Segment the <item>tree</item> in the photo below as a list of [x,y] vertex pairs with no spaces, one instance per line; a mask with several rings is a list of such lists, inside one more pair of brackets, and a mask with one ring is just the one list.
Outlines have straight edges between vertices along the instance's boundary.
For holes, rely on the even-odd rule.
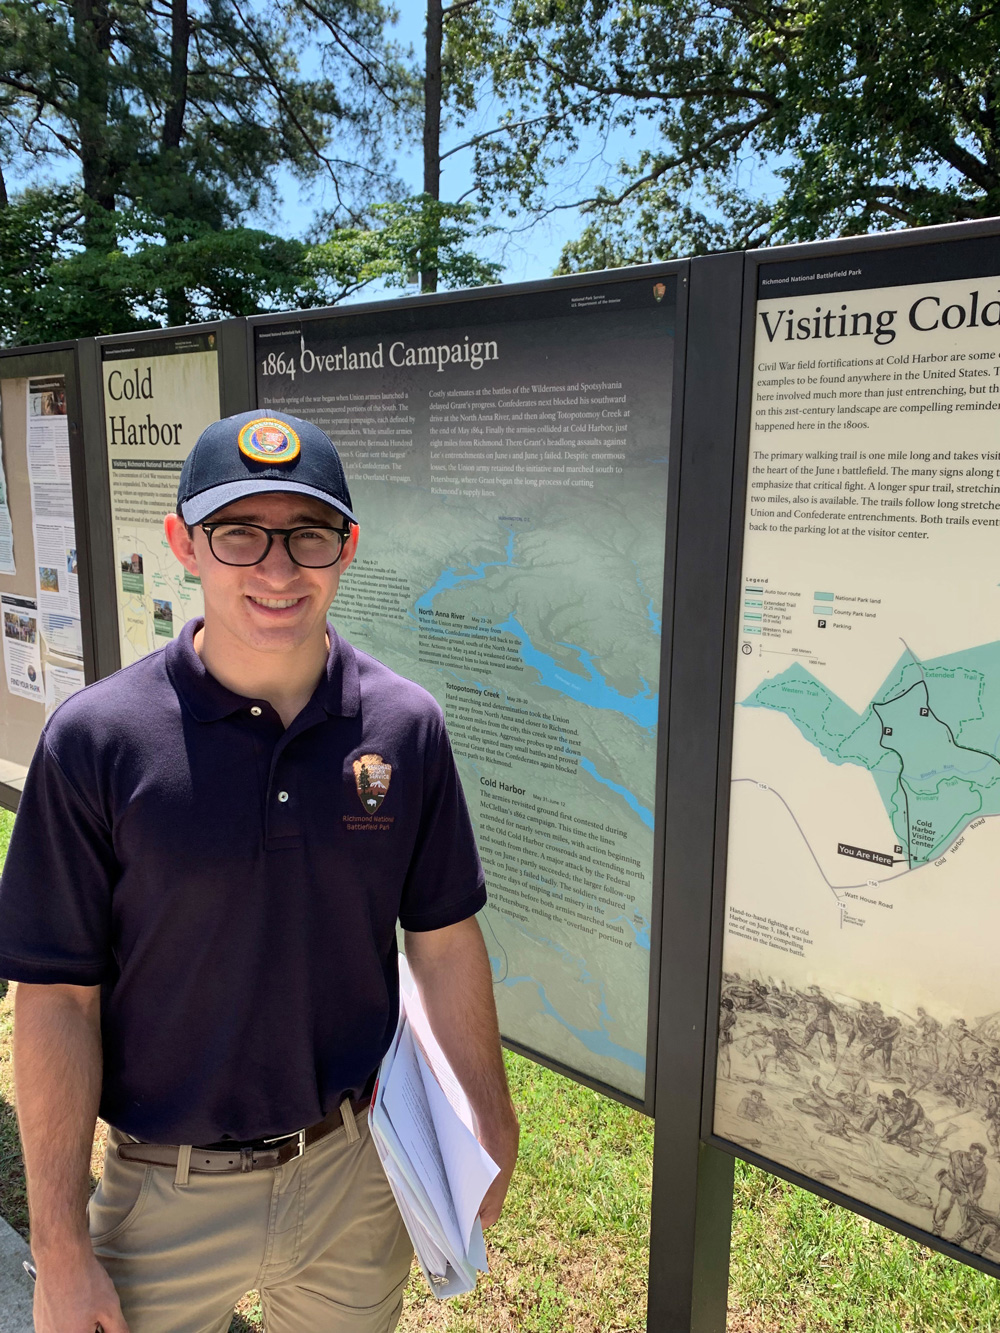
[[[475,67],[481,67],[481,61],[464,59],[467,53],[454,40],[445,48],[445,26],[453,27],[457,18],[480,4],[482,0],[454,0],[446,7],[441,0],[427,0],[426,9],[422,144],[423,154],[423,194],[429,200],[440,202],[442,151],[442,110],[448,100],[463,119],[476,105],[470,75]],[[432,246],[420,255],[420,290],[426,293],[436,292],[438,284],[438,256]],[[462,144],[449,150],[447,156],[469,145]]]
[[[0,213],[16,204],[4,176],[70,169],[76,188],[35,192],[4,226],[27,244],[34,262],[77,263],[95,278],[87,331],[103,333],[136,326],[119,273],[136,267],[129,246],[148,249],[158,235],[166,254],[191,243],[223,269],[234,255],[228,231],[273,197],[278,167],[288,168],[305,187],[322,180],[334,199],[324,218],[326,228],[363,226],[373,202],[401,196],[391,159],[398,122],[413,105],[412,82],[397,50],[383,35],[391,13],[377,0],[117,0],[0,0],[0,166]],[[174,282],[161,286],[167,322],[183,322],[199,304]],[[310,73],[302,72],[298,51],[310,51]],[[39,228],[56,227],[43,241]]]
[[38,343],[106,331],[94,326],[95,312],[125,311],[125,329],[158,327],[170,321],[170,309],[183,308],[185,322],[333,304],[375,281],[403,287],[424,253],[433,248],[442,280],[455,287],[498,281],[499,266],[478,259],[470,245],[482,227],[470,205],[441,204],[421,196],[372,206],[370,223],[336,228],[324,238],[310,242],[278,237],[246,227],[195,230],[179,239],[164,241],[158,219],[148,219],[137,209],[116,212],[119,246],[107,251],[82,245],[86,209],[77,190],[28,191],[0,211],[0,340],[8,345]]
[[583,234],[564,254],[564,268],[581,268],[659,257],[989,216],[1000,213],[1000,10],[976,0],[724,0],[512,0],[491,12],[493,22],[484,42],[497,88],[507,101],[512,132],[492,143],[491,185],[525,207],[543,210],[552,165],[570,161],[583,135],[617,142],[632,136],[641,146],[621,161],[616,178],[582,200],[589,220]]

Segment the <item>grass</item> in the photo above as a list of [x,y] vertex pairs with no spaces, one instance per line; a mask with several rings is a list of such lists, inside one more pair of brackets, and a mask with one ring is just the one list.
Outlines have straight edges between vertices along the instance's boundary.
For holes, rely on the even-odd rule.
[[[644,1328],[653,1127],[645,1118],[509,1053],[506,1064],[522,1119],[522,1154],[503,1218],[487,1235],[492,1270],[472,1295],[445,1303],[433,1299],[415,1270],[407,1289],[400,1333],[640,1333]],[[728,1333],[1000,1333],[1000,1283],[744,1163],[737,1163]],[[27,1216],[22,1165],[14,1117],[11,1061],[12,993],[0,997],[0,1215],[27,1236]],[[239,1305],[230,1333],[254,1333],[262,1327],[259,1302],[251,1292]],[[0,811],[0,857],[6,849],[11,817]],[[95,1141],[94,1172],[100,1171],[104,1135]]]

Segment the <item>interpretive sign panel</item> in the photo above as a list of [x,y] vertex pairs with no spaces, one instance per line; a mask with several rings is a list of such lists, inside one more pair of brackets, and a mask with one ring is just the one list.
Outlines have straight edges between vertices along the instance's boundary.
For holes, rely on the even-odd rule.
[[80,566],[74,509],[71,434],[79,417],[75,355],[70,349],[19,349],[0,355],[0,578],[2,669],[0,676],[0,801],[14,807],[46,717],[65,699],[85,684],[85,653],[80,591]]
[[487,871],[490,901],[482,920],[495,972],[502,1030],[507,1039],[641,1102],[645,1093],[663,577],[677,278],[676,266],[594,283],[556,282],[517,294],[385,305],[362,312],[254,324],[258,405],[307,417],[327,430],[343,454],[361,528],[360,554],[342,583],[331,617],[346,638],[432,691],[444,710]]
[[835,252],[757,264],[746,503],[735,637],[735,700],[714,1131],[718,1136],[912,1230],[928,1232],[982,1262],[1000,1262],[1000,990],[996,962],[1000,915],[996,867],[1000,858],[1000,436],[1000,249],[995,236]]
[[182,464],[201,431],[220,416],[220,396],[217,333],[208,331],[102,344],[101,353],[105,427],[115,558],[121,665],[128,665],[161,645],[203,607],[199,581],[181,568],[167,546],[163,532],[163,516],[174,509]]

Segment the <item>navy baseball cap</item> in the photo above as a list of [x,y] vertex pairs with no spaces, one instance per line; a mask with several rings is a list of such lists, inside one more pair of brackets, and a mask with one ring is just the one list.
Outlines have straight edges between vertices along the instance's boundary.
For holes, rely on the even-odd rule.
[[332,506],[356,524],[342,462],[330,438],[316,425],[291,415],[255,410],[232,415],[209,425],[201,434],[184,463],[179,484],[177,511],[187,524],[197,524],[227,504],[248,495],[266,492],[287,492],[305,494]]

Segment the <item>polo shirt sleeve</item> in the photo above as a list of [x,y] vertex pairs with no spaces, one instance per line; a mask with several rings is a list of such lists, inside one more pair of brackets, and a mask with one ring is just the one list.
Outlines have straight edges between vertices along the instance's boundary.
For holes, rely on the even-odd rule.
[[444,928],[476,914],[486,903],[484,876],[462,787],[441,713],[435,704],[425,739],[424,792],[420,826],[402,895],[398,921],[405,931],[424,931]]
[[114,854],[110,829],[93,804],[64,773],[43,732],[26,779],[0,884],[0,977],[31,983],[97,985],[105,978],[111,958],[111,893],[120,872]]

